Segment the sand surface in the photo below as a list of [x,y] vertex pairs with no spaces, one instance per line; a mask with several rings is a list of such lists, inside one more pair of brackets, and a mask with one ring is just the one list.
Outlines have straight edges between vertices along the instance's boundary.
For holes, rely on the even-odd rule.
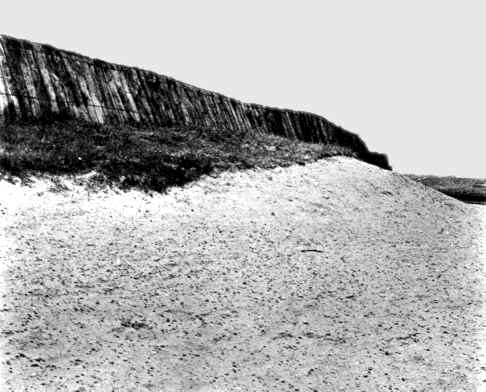
[[463,204],[403,177],[348,158],[340,158],[276,170],[227,173],[154,197],[138,192],[91,192],[71,184],[72,190],[60,193],[50,192],[48,182],[38,181],[31,188],[0,182],[0,375],[3,391],[486,391],[486,322],[485,305],[486,207]]

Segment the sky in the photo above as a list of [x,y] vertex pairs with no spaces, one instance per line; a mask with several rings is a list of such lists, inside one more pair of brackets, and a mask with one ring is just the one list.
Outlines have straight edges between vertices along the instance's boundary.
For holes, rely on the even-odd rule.
[[203,88],[219,92],[243,101],[316,113],[361,136],[370,149],[387,154],[395,171],[406,173],[447,175],[486,178],[486,155],[483,148],[486,140],[486,22],[486,2],[482,0],[366,0],[315,0],[281,1],[267,0],[189,0],[159,1],[71,0],[27,1],[17,0],[1,4],[1,33],[52,45],[105,60],[152,70]]

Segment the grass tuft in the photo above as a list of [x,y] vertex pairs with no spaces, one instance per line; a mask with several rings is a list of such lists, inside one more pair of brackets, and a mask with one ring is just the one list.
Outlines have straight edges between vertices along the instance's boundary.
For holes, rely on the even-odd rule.
[[306,143],[273,135],[247,132],[235,132],[222,129],[207,129],[184,127],[150,128],[142,129],[128,126],[96,125],[74,120],[56,121],[52,120],[41,123],[8,125],[0,128],[0,169],[6,175],[27,179],[31,176],[42,174],[82,174],[93,171],[99,173],[91,180],[126,188],[134,187],[146,190],[163,191],[171,186],[185,184],[202,176],[227,170],[238,170],[258,167],[265,168],[302,164],[337,155],[356,156],[351,150],[341,146]]

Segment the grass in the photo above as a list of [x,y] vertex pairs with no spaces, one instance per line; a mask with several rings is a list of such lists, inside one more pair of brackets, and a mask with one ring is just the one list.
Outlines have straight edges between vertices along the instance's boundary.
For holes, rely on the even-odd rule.
[[450,176],[444,177],[429,175],[406,175],[411,179],[433,188],[445,194],[465,202],[481,204],[486,204],[486,179],[459,178]]
[[356,156],[350,149],[340,146],[305,143],[273,135],[244,132],[237,133],[222,129],[200,129],[184,127],[152,128],[141,129],[124,125],[118,126],[95,125],[73,120],[57,121],[53,120],[41,123],[8,125],[0,128],[0,169],[4,178],[19,177],[26,181],[32,176],[44,175],[81,174],[96,171],[97,175],[90,180],[98,184],[110,184],[125,188],[135,187],[144,190],[163,191],[172,186],[185,184],[207,174],[215,174],[222,171],[256,168],[270,168],[295,164],[303,164],[335,155]]

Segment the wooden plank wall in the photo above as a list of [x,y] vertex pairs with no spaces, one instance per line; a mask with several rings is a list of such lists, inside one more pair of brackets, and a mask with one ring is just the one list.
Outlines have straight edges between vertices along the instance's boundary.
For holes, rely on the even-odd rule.
[[358,136],[339,127],[320,116],[310,113],[266,107],[261,105],[244,103],[217,93],[198,88],[165,76],[141,69],[109,63],[52,47],[6,36],[0,36],[0,124],[20,120],[33,120],[47,114],[63,114],[91,122],[117,124],[124,123],[160,126],[174,126],[183,125],[199,127],[213,127],[237,130],[255,129],[302,140],[323,143],[332,143],[350,147],[358,152],[367,153],[366,145]]

